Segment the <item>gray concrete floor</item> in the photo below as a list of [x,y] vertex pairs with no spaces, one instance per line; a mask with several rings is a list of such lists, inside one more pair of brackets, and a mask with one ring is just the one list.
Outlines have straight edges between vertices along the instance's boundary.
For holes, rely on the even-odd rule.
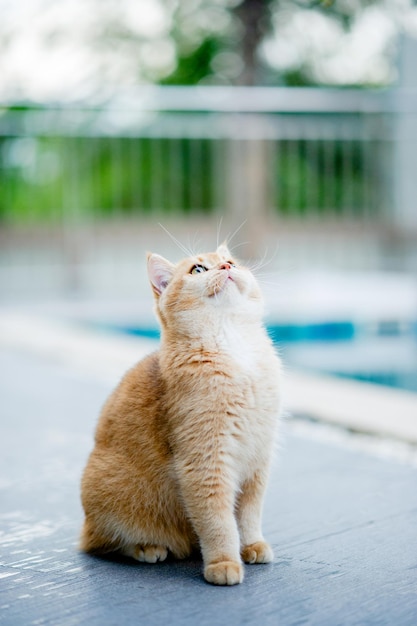
[[37,625],[65,626],[78,625],[182,624],[186,625],[237,624],[395,625],[410,626],[417,623],[417,469],[329,441],[315,439],[288,429],[272,473],[265,509],[264,530],[275,549],[275,562],[267,566],[247,566],[244,584],[231,588],[214,588],[203,581],[199,559],[150,565],[89,557],[77,552],[77,539],[82,518],[79,496],[79,478],[90,448],[98,412],[110,389],[110,384],[59,359],[10,348],[0,354],[1,437],[0,444],[0,623],[8,626]]

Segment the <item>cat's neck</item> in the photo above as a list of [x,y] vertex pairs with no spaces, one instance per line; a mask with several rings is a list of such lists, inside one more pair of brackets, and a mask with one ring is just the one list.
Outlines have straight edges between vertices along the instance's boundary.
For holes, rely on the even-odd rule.
[[204,355],[211,359],[226,356],[244,364],[251,365],[255,359],[255,354],[259,353],[266,338],[266,332],[259,317],[246,317],[238,315],[234,316],[217,316],[214,320],[209,318],[185,331],[165,328],[161,335],[161,352],[170,360],[177,361],[179,356],[187,360]]

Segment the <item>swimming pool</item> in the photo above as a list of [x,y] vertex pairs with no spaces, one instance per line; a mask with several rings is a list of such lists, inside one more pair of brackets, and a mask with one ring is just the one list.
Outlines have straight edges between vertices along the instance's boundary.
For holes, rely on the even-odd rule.
[[[290,324],[277,323],[270,320],[267,324],[268,332],[278,349],[286,364],[309,371],[335,375],[417,392],[417,322],[408,323],[393,321],[366,323],[354,323],[350,321],[327,321],[318,323]],[[120,332],[136,336],[153,339],[159,339],[159,329],[154,324],[137,326],[111,324],[104,326],[106,330]]]
[[410,329],[395,333],[395,327],[380,329],[350,326],[346,324],[338,337],[334,332],[320,334],[317,328],[307,332],[308,337],[281,341],[279,328],[273,330],[271,334],[281,353],[285,362],[297,368],[359,380],[417,392],[417,334]]

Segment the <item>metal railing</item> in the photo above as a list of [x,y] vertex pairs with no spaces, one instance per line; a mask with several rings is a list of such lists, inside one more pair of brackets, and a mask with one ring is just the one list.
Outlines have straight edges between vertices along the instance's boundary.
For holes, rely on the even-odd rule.
[[358,264],[387,265],[387,241],[396,240],[395,265],[403,240],[415,235],[417,221],[412,202],[401,193],[414,173],[408,157],[415,127],[415,94],[398,91],[376,93],[317,89],[239,88],[156,88],[143,89],[133,103],[80,110],[71,108],[4,110],[0,116],[0,185],[1,257],[3,270],[22,268],[21,281],[30,283],[35,266],[45,275],[45,267],[62,268],[72,279],[61,284],[81,284],[80,269],[99,258],[111,259],[116,266],[127,249],[144,245],[158,220],[172,225],[181,233],[198,228],[215,233],[221,218],[232,229],[245,222],[243,238],[250,240],[249,252],[255,254],[279,235],[288,242],[290,264],[294,241],[310,264],[312,243],[319,242],[318,264],[332,262],[330,250],[337,251],[340,264],[349,266],[352,242],[363,242]]

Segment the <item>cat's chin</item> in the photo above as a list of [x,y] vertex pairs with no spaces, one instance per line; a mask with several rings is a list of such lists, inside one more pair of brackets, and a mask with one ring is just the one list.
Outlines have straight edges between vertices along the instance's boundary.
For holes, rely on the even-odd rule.
[[232,294],[238,292],[243,295],[249,290],[251,282],[247,274],[240,271],[226,271],[222,270],[215,275],[215,279],[210,286],[211,295],[215,296],[224,293],[228,293]]
[[256,291],[251,291],[247,283],[242,284],[234,279],[225,281],[224,285],[214,293],[208,296],[207,300],[212,303],[214,308],[237,313],[245,313],[248,319],[253,316],[256,318],[262,317],[263,313],[263,301]]
[[222,284],[218,285],[218,283],[214,289],[212,289],[208,295],[208,300],[214,303],[223,305],[227,304],[233,307],[242,305],[242,299],[247,300],[248,289],[248,285],[229,276]]
[[229,275],[223,282],[222,284],[217,284],[209,295],[209,298],[214,298],[221,295],[234,287],[241,291],[238,284],[234,278]]

